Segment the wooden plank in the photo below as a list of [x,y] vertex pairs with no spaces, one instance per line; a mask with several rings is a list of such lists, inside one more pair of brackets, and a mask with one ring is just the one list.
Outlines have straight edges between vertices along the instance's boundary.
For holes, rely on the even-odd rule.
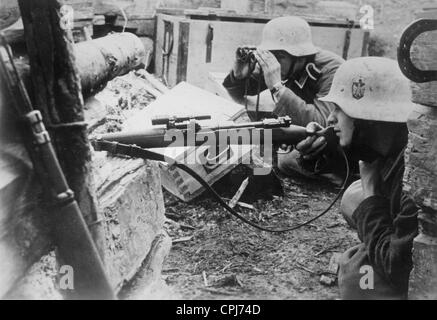
[[172,50],[169,58],[170,62],[168,68],[168,85],[171,87],[175,86],[177,82],[178,50],[179,48],[178,43],[179,27],[179,22],[185,19],[182,17],[178,17],[167,15],[161,14],[157,16],[157,22],[155,44],[156,47],[155,52],[155,73],[161,78],[165,76],[164,71],[165,66],[163,66],[163,50],[162,50],[164,43],[164,21],[168,21],[173,23],[173,34],[174,42]]
[[[264,25],[259,23],[249,23],[193,20],[190,24],[190,30],[189,52],[187,74],[187,81],[204,89],[208,79],[209,72],[229,72],[235,57],[235,51],[239,46],[246,45],[256,45],[261,42],[262,32]],[[345,38],[345,29],[330,27],[312,27],[313,39],[316,46],[333,52],[341,56],[343,55]],[[361,57],[364,31],[360,30],[351,29],[350,42],[348,53],[348,58]],[[212,59],[211,63],[205,63],[206,44],[206,40],[209,24],[215,29],[212,47]]]
[[116,22],[115,20],[114,26],[118,27],[122,27],[126,26],[126,29],[129,29],[129,31],[133,32],[138,36],[142,36],[153,37],[155,34],[155,17],[151,17],[140,19],[129,19],[127,23],[126,24],[123,18],[117,17]]
[[[184,10],[184,14],[189,18],[199,20],[197,19],[208,20],[217,20],[237,22],[247,22],[250,20],[265,24],[272,19],[283,16],[283,14],[278,14],[272,15],[261,13],[248,13],[246,14],[234,12],[228,10],[224,10],[212,8],[205,8],[203,9],[188,9]],[[322,26],[329,27],[350,28],[350,20],[323,15],[311,15],[299,14],[299,16],[308,21],[311,26]],[[360,25],[357,23],[353,23],[353,28],[359,29]]]
[[181,21],[179,25],[178,49],[178,60],[177,69],[176,82],[179,83],[183,81],[186,81],[187,77],[188,57],[189,44],[190,34],[190,23],[185,21]]
[[[208,79],[209,72],[228,72],[233,62],[236,48],[243,45],[258,45],[261,41],[264,23],[235,22],[202,20],[186,20],[182,17],[158,14],[156,40],[155,69],[158,75],[162,77],[162,46],[164,33],[163,29],[164,25],[163,20],[173,22],[174,35],[184,33],[179,29],[183,20],[184,24],[190,21],[186,81],[204,89]],[[333,52],[342,56],[345,50],[345,28],[312,26],[313,40],[316,46]],[[179,50],[186,47],[183,43],[179,42],[179,47],[174,48],[174,51],[170,57],[169,75],[168,80],[170,86],[177,84],[180,79],[184,79],[182,70],[185,69],[185,63],[178,60],[186,56],[185,51]],[[347,57],[351,58],[360,57],[363,51],[363,47],[366,43],[363,30],[351,28]],[[206,41],[210,25],[214,30],[214,37],[212,43],[212,55],[210,64],[206,62],[207,46]]]
[[[163,41],[163,21],[171,21],[173,25],[174,35],[181,34],[180,27],[182,21],[189,22],[190,26],[189,36],[186,81],[205,89],[209,72],[228,72],[232,65],[237,47],[244,45],[258,45],[261,40],[264,23],[258,23],[200,20],[185,20],[181,17],[158,14],[157,23],[155,66],[158,75],[162,77],[162,54],[161,49]],[[333,52],[342,56],[345,50],[345,29],[327,25],[323,26],[315,24],[312,27],[313,39],[316,46]],[[180,51],[178,46],[170,56],[169,79],[169,85],[173,86],[178,83],[178,78],[183,79],[182,71],[186,64],[179,61],[180,57],[186,57],[185,53]],[[366,42],[364,38],[365,33],[362,29],[351,28],[347,57],[352,58],[361,56]],[[214,37],[212,43],[212,56],[210,64],[206,62],[207,46],[206,41],[210,25],[214,30]],[[180,42],[181,48],[186,48]]]
[[139,269],[152,248],[155,238],[161,234],[164,225],[165,211],[158,163],[150,162],[140,159],[131,159],[109,156],[104,152],[98,152],[94,157],[96,192],[99,199],[99,207],[104,216],[105,236],[107,242],[104,250],[108,275],[114,288],[118,291],[125,282],[131,280]]
[[342,55],[343,59],[347,60],[348,56],[348,54],[350,46],[351,30],[346,30],[345,33],[345,38],[344,42],[343,51]]
[[361,56],[366,57],[364,56],[368,56],[368,48],[370,37],[370,33],[369,31],[365,31],[363,37],[362,43],[362,47]]

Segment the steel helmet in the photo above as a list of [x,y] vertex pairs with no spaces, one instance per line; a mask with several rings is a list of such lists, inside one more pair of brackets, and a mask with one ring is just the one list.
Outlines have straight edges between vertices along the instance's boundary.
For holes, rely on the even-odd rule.
[[294,16],[290,16],[286,17],[281,17],[273,19],[266,24],[263,30],[262,41],[258,47],[261,49],[273,51],[274,50],[283,50],[294,56],[300,57],[301,56],[306,56],[315,54],[320,50],[313,45],[311,31],[309,24],[304,19]]
[[348,60],[339,67],[334,76],[332,85],[329,94],[318,100],[336,103],[349,117],[359,119],[392,122],[406,122],[409,115],[416,105],[410,101],[412,97],[408,79],[402,75],[397,62],[391,59],[379,57],[361,57]]

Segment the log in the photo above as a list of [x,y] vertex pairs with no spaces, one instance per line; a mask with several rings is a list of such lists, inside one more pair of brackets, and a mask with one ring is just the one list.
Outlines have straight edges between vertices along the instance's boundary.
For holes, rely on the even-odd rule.
[[[148,66],[153,55],[153,41],[149,38],[140,38],[130,33],[117,33],[108,36],[93,40],[81,42],[74,45],[74,53],[76,64],[81,82],[82,94],[86,97],[90,97],[105,86],[107,82],[132,70],[144,66]],[[19,71],[23,79],[27,80],[29,78],[30,70],[27,57],[21,57],[15,61],[19,66]],[[17,29],[11,29],[11,32],[7,33],[10,39],[16,36]]]
[[18,7],[17,0],[2,0],[0,3],[0,30],[8,27],[13,24],[18,20],[20,16],[20,12]]
[[131,33],[121,33],[117,34],[112,34],[105,37],[89,41],[80,42],[75,45],[75,52],[76,64],[79,71],[81,81],[82,89],[85,95],[89,95],[103,87],[110,80],[118,76],[125,74],[141,65],[145,65],[149,52],[146,52],[144,44],[138,37]]

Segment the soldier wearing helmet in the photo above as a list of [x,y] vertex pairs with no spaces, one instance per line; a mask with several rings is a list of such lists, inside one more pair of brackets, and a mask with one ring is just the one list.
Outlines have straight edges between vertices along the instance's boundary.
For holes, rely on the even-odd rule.
[[[360,173],[361,179],[351,184],[343,196],[341,210],[349,224],[357,229],[358,235],[362,243],[350,249],[344,253],[340,262],[339,284],[342,298],[349,299],[402,299],[407,297],[409,276],[412,266],[411,252],[413,239],[417,234],[417,207],[402,191],[402,180],[404,168],[404,150],[407,143],[408,130],[406,124],[407,119],[414,106],[411,100],[411,94],[408,80],[403,76],[396,61],[385,58],[367,57],[352,59],[346,62],[336,72],[329,95],[320,100],[335,103],[336,107],[331,113],[328,119],[328,124],[333,126],[342,147],[348,149],[349,154],[360,160]],[[308,138],[296,146],[307,160],[320,156],[327,142]],[[309,125],[313,131],[315,125]]]
[[[245,94],[251,96],[267,89],[271,91],[272,100],[276,104],[273,113],[278,116],[291,116],[294,124],[306,126],[311,120],[326,126],[328,114],[335,108],[333,103],[318,99],[328,94],[335,71],[344,62],[342,58],[331,52],[313,46],[310,25],[302,18],[290,16],[276,18],[268,22],[263,29],[262,41],[254,53],[257,63],[257,67],[254,71],[249,62],[238,59],[238,54],[232,70],[225,80],[223,84],[233,98],[238,101],[242,101]],[[278,168],[286,174],[299,168],[295,161],[299,153],[293,152],[286,154],[279,154],[278,159]],[[258,74],[259,69],[263,70],[262,75]]]

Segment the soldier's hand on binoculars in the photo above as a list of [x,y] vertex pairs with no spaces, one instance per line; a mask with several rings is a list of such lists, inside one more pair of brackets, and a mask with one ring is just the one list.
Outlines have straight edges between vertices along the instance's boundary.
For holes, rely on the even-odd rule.
[[[296,145],[296,150],[298,150],[301,154],[305,160],[311,160],[319,157],[320,153],[325,149],[327,145],[327,141],[323,136],[319,137],[315,135],[308,137]],[[311,122],[307,125],[306,129],[308,133],[313,134],[320,130],[325,129],[321,125],[315,122]]]
[[281,66],[276,58],[270,51],[257,49],[254,53],[257,60],[263,72],[266,85],[269,90],[272,90],[274,86],[281,82]]
[[240,80],[245,79],[250,75],[250,67],[249,63],[244,63],[240,61],[236,60],[234,63],[233,69],[233,73],[235,78]]
[[236,50],[234,63],[233,68],[233,73],[235,78],[240,80],[245,79],[252,73],[254,67],[251,63],[250,59],[242,59],[242,49],[246,47],[241,47]]

